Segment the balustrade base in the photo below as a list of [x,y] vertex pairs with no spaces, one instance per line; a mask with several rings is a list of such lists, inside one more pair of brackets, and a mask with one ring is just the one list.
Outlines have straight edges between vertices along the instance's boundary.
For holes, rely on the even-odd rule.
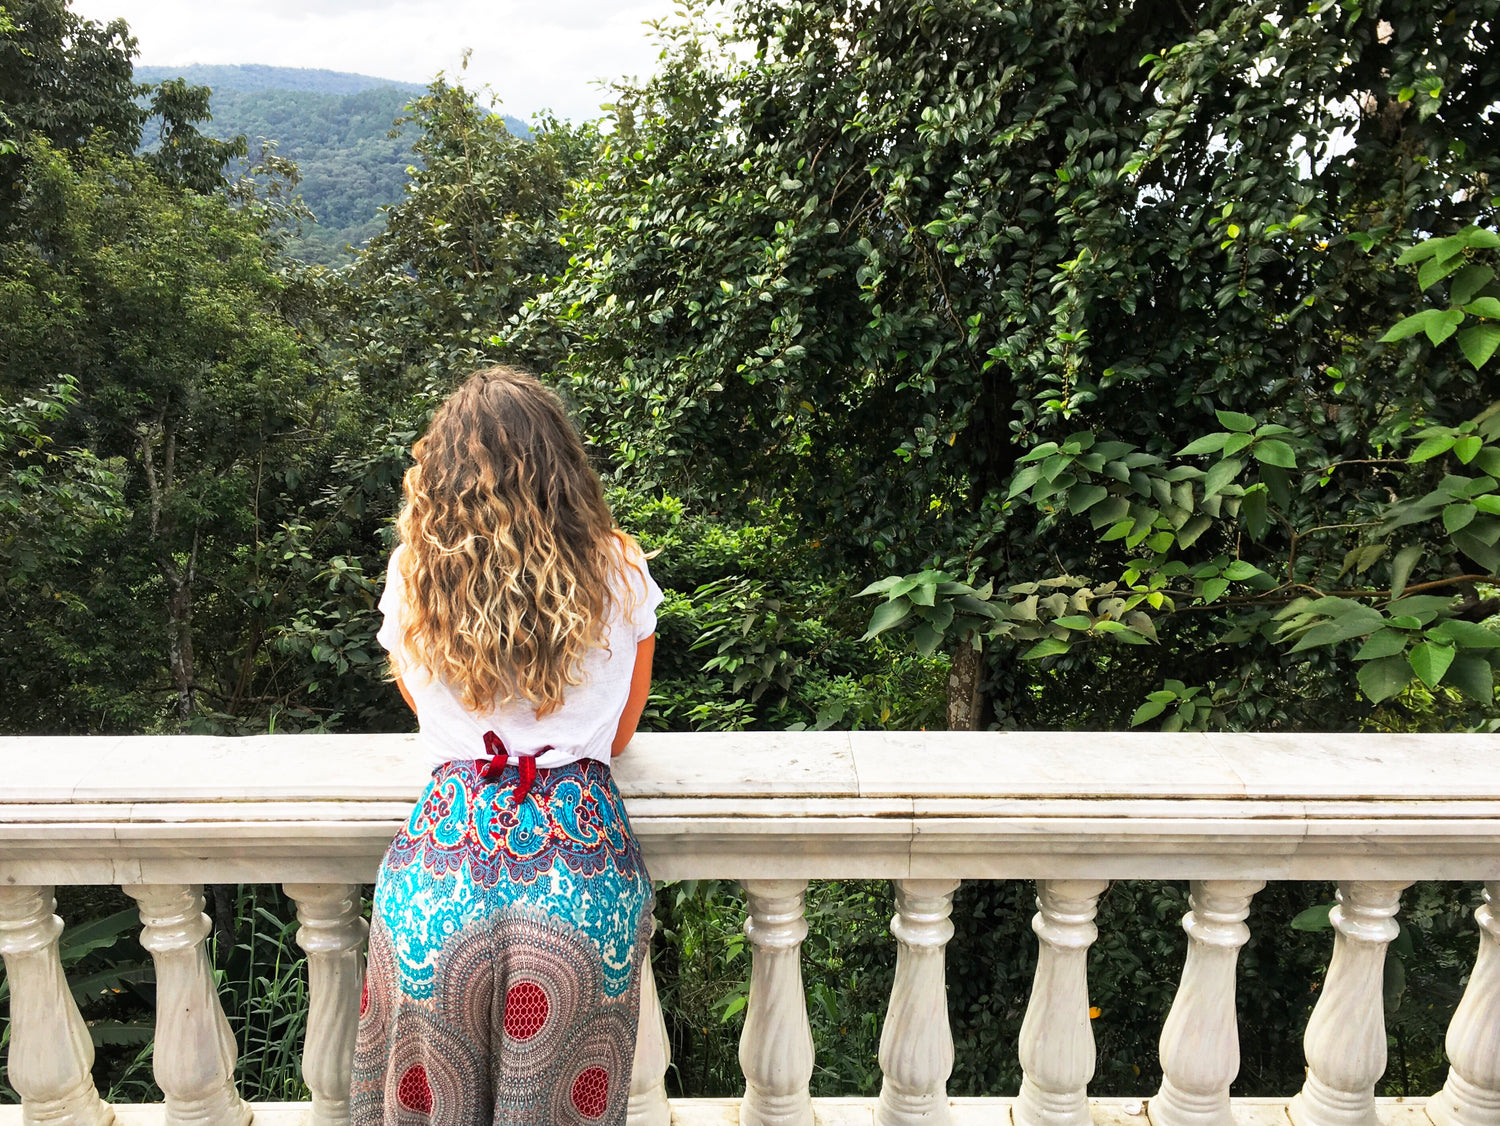
[[[738,1126],[740,1098],[671,1100],[672,1126]],[[877,1098],[813,1098],[814,1118],[818,1126],[874,1126]],[[951,1126],[1011,1126],[1011,1098],[955,1098],[950,1100]],[[1089,1100],[1094,1126],[1149,1126],[1145,1108],[1148,1099],[1099,1098]],[[1237,1126],[1290,1126],[1285,1110],[1290,1098],[1233,1098],[1232,1107]],[[1425,1110],[1427,1098],[1395,1099],[1377,1099],[1377,1116],[1382,1126],[1432,1126]],[[310,1103],[254,1103],[252,1126],[308,1126]],[[118,1104],[114,1106],[119,1126],[162,1126],[165,1117],[163,1104]],[[20,1106],[0,1106],[0,1126],[23,1126]]]

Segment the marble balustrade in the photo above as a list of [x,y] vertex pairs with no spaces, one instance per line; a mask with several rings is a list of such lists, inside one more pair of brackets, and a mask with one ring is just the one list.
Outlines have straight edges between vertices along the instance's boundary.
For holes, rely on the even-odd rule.
[[[955,1054],[947,1016],[944,947],[956,929],[952,898],[962,879],[1035,879],[1037,968],[1018,1046],[1024,1081],[1002,1110],[1016,1126],[1088,1126],[1104,1113],[1087,1096],[1095,1064],[1086,965],[1099,900],[1114,879],[1190,880],[1181,984],[1161,1034],[1162,1087],[1129,1110],[1158,1126],[1231,1126],[1247,1112],[1228,1096],[1239,1067],[1235,970],[1253,897],[1271,880],[1335,880],[1330,966],[1305,1034],[1306,1082],[1274,1111],[1297,1126],[1377,1126],[1392,1114],[1373,1094],[1386,1065],[1381,982],[1405,887],[1417,880],[1482,881],[1485,903],[1475,912],[1478,957],[1446,1039],[1451,1068],[1443,1089],[1412,1111],[1435,1126],[1500,1126],[1500,769],[1500,737],[939,733],[642,734],[615,768],[649,866],[656,879],[733,878],[745,885],[753,969],[740,1055],[746,1086],[736,1114],[744,1126],[814,1126],[813,1052],[800,967],[808,879],[890,879],[897,968],[878,1048],[883,1087],[860,1113],[873,1126],[938,1126],[997,1118],[945,1093]],[[276,1114],[244,1103],[233,1082],[236,1047],[213,987],[202,883],[281,882],[298,913],[297,939],[308,957],[311,1010],[302,1072],[313,1099],[297,1119],[319,1126],[348,1122],[348,1076],[363,968],[361,890],[426,777],[413,736],[0,738],[0,949],[11,991],[9,1081],[24,1099],[15,1121],[59,1126],[143,1121],[102,1103],[89,1077],[93,1048],[62,971],[53,890],[59,884],[118,884],[136,901],[158,977],[155,1071],[167,1124],[242,1126]],[[628,1107],[631,1126],[666,1126],[693,1116],[666,1099],[667,1033],[649,968]]]

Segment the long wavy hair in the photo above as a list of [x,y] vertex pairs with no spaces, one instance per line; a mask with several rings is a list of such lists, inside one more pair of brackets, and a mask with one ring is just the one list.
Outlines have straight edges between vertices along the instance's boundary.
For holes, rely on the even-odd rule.
[[439,407],[425,435],[413,447],[414,463],[404,476],[405,501],[396,521],[404,549],[399,565],[406,592],[402,637],[407,653],[424,668],[459,691],[464,707],[479,712],[525,699],[541,717],[561,705],[566,687],[581,683],[583,656],[601,644],[614,599],[610,580],[630,558],[580,440],[557,396],[531,375],[515,368],[496,367],[474,373]]

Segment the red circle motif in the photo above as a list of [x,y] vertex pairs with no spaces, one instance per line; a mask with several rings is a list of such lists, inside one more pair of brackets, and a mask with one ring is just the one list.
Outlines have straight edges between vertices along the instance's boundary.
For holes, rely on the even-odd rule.
[[432,1093],[425,1068],[420,1065],[412,1065],[400,1078],[397,1090],[397,1099],[401,1106],[407,1110],[423,1114],[430,1114],[433,1106]]
[[361,997],[359,1010],[359,1014],[362,1018],[369,1009],[369,982],[368,975],[362,985]]
[[508,991],[505,1004],[504,1023],[505,1032],[514,1039],[524,1041],[537,1034],[545,1024],[550,1008],[547,994],[537,983],[526,981],[517,984]]
[[587,1119],[597,1119],[602,1117],[606,1110],[608,1095],[608,1074],[600,1067],[591,1067],[582,1072],[575,1080],[572,1089],[571,1096],[574,1107]]

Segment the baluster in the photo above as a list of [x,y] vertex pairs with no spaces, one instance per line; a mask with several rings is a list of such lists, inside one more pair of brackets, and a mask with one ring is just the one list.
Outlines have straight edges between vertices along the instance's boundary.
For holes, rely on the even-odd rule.
[[1095,1067],[1095,1046],[1090,1022],[1086,970],[1086,952],[1098,934],[1093,922],[1099,897],[1109,884],[1101,880],[1038,880],[1038,910],[1031,925],[1041,941],[1032,993],[1020,1033],[1019,1056],[1023,1071],[1021,1090],[1012,1110],[1016,1126],[1088,1126],[1091,1121],[1085,1090]]
[[368,924],[363,918],[359,884],[286,884],[283,890],[295,902],[298,920],[297,942],[308,956],[309,1010],[302,1063],[302,1077],[312,1095],[310,1126],[349,1126],[353,1055],[359,1019],[364,963],[361,949],[368,935]]
[[953,895],[959,884],[957,879],[895,881],[897,912],[891,923],[891,931],[898,941],[896,972],[878,1053],[883,1082],[875,1116],[876,1126],[947,1126],[949,1118],[946,1082],[954,1062],[954,1047],[949,1025],[945,972],[945,947],[955,931],[950,919]]
[[656,986],[648,940],[639,972],[641,976],[638,1033],[632,1069],[627,1116],[628,1126],[670,1126],[671,1114],[664,1083],[665,1075],[670,1062],[670,1052],[664,1018]]
[[747,1087],[740,1113],[740,1126],[814,1126],[809,1084],[815,1060],[800,967],[800,948],[808,930],[803,914],[806,880],[752,880],[744,882],[750,909],[744,930],[753,947],[751,984],[739,1056]]
[[59,938],[64,928],[50,886],[0,886],[0,947],[10,988],[11,1041],[8,1056],[8,1079],[22,1098],[22,1122],[29,1126],[111,1126],[116,1119],[112,1109],[100,1099],[90,1075],[95,1052],[84,1021],[68,987],[59,956]]
[[1159,1052],[1164,1077],[1158,1095],[1146,1104],[1152,1126],[1234,1126],[1229,1091],[1240,1067],[1235,999],[1237,954],[1250,936],[1245,921],[1253,895],[1264,887],[1264,880],[1213,880],[1191,882],[1190,911],[1182,918],[1189,942],[1181,983],[1161,1035]]
[[1444,1088],[1427,1104],[1427,1114],[1436,1126],[1493,1126],[1500,1121],[1500,881],[1491,881],[1485,886],[1484,902],[1474,914],[1481,928],[1476,966],[1446,1034],[1446,1048],[1451,1066]]
[[205,943],[212,925],[204,912],[200,885],[137,885],[124,888],[137,901],[143,925],[142,945],[152,953],[157,978],[157,1010],[152,1072],[165,1097],[165,1126],[246,1126],[252,1116],[250,1106],[238,1097],[233,1080],[236,1045],[219,1001]]
[[1400,931],[1394,917],[1398,913],[1400,893],[1408,882],[1380,881],[1342,881],[1330,919],[1335,930],[1334,949],[1326,980],[1303,1037],[1308,1073],[1303,1087],[1287,1107],[1294,1126],[1377,1126],[1373,1087],[1385,1070],[1387,1053],[1384,1019],[1383,977],[1386,948]]

